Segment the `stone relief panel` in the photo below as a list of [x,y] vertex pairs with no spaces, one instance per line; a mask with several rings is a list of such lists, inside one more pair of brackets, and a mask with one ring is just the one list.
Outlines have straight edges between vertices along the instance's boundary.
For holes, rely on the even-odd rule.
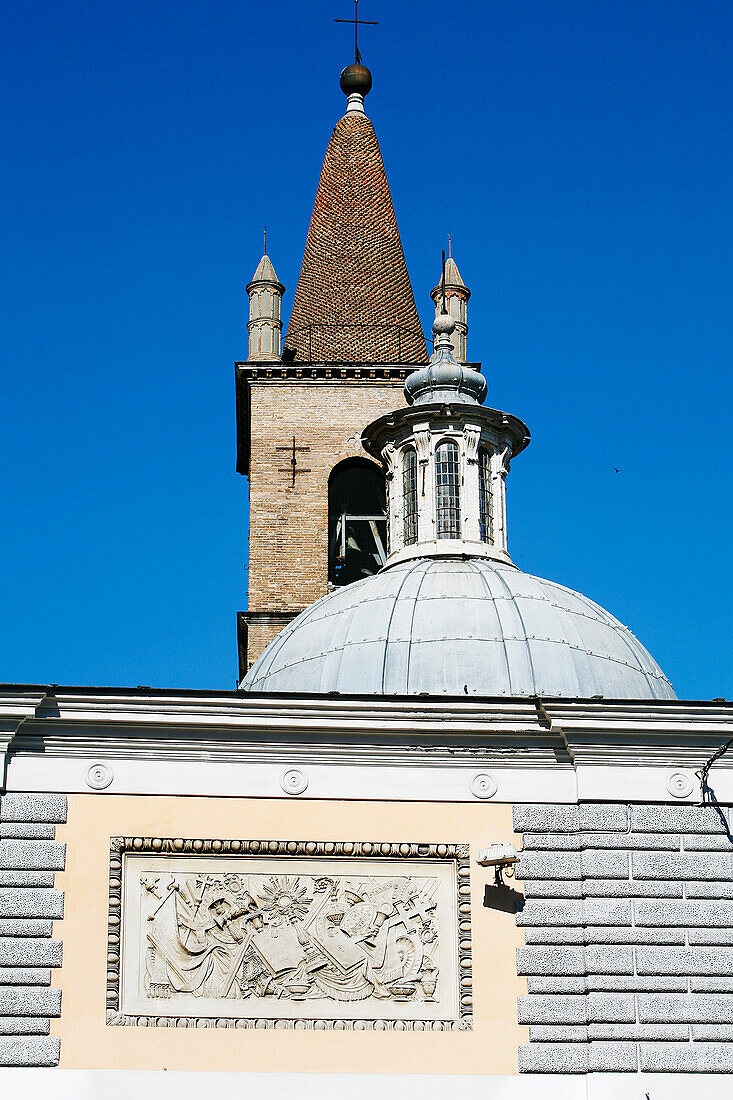
[[108,997],[108,1024],[174,1026],[314,1026],[451,1030],[470,1026],[470,893],[467,847],[455,845],[169,840],[157,838],[114,838],[111,851]]

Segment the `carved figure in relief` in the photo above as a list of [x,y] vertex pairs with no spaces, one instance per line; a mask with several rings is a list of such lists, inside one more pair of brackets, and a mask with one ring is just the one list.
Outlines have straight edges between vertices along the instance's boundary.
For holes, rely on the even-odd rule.
[[143,991],[152,999],[182,994],[210,998],[282,998],[298,1001],[322,999],[344,1002],[377,999],[435,1001],[438,979],[437,879],[402,876],[358,880],[344,876],[236,874],[216,875],[171,872],[166,875],[140,876],[141,922],[146,943]]

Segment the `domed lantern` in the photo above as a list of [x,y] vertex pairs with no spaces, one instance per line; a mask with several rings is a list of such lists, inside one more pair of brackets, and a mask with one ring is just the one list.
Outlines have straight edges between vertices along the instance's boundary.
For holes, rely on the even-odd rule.
[[408,377],[403,390],[409,406],[379,418],[365,429],[361,440],[366,450],[386,465],[388,481],[389,547],[387,565],[413,558],[451,555],[485,557],[509,563],[505,514],[505,480],[511,457],[527,447],[530,431],[518,418],[480,405],[488,390],[485,380],[476,370],[455,360],[450,342],[456,324],[447,313],[439,313],[433,323],[435,350],[428,364]]

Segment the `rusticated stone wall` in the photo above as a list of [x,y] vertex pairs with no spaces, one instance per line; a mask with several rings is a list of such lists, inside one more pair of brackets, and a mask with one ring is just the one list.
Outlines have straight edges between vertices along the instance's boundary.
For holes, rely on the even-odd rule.
[[52,939],[52,924],[63,917],[63,894],[53,889],[55,872],[65,867],[65,845],[55,841],[55,825],[66,821],[67,799],[62,794],[22,794],[0,795],[0,1066],[53,1066],[59,1063],[60,1041],[50,1036],[50,1019],[60,1015],[61,990],[51,988],[51,968],[61,967],[62,943]]
[[514,828],[525,835],[517,877],[524,881],[525,902],[516,920],[524,928],[526,946],[518,950],[518,972],[527,976],[528,996],[519,999],[519,1023],[529,1025],[530,1044],[519,1048],[520,1072],[573,1073],[613,1071],[730,1073],[733,1069],[733,844],[731,807],[676,805],[595,803],[576,805],[519,805],[514,810]]

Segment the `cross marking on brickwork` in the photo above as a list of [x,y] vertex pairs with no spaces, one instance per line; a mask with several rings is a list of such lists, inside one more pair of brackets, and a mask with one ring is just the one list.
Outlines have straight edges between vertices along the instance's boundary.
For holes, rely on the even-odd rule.
[[358,0],[354,0],[355,14],[354,19],[341,19],[335,18],[334,21],[341,23],[353,23],[355,30],[355,64],[361,64],[361,56],[358,49],[358,25],[378,25],[378,21],[362,20],[358,20]]
[[278,472],[283,472],[290,473],[292,478],[291,487],[295,487],[297,473],[306,473],[311,472],[310,468],[299,467],[297,463],[297,452],[306,452],[310,451],[310,447],[306,446],[296,446],[295,436],[293,436],[291,445],[284,446],[276,446],[276,451],[288,451],[291,455],[289,467],[283,468],[278,468]]

